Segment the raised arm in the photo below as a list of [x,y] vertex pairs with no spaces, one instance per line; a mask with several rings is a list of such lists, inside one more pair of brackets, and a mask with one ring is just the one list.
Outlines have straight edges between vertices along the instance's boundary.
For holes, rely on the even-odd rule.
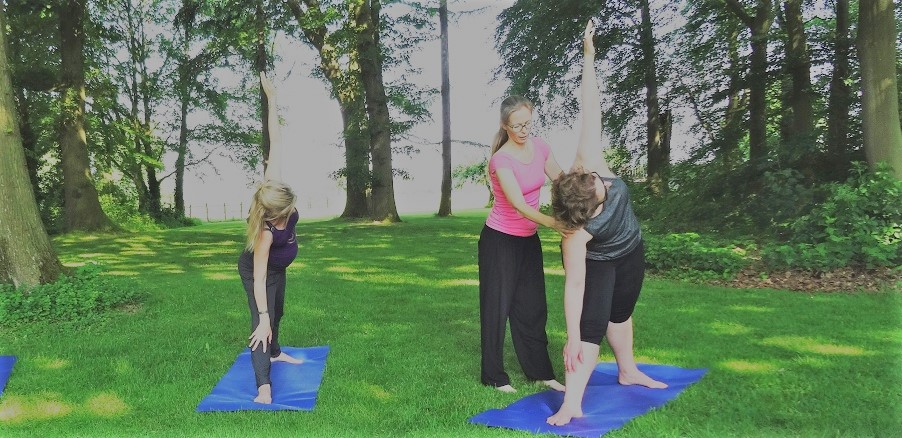
[[264,72],[260,72],[260,82],[267,100],[268,114],[267,124],[270,138],[270,148],[268,157],[266,157],[266,163],[264,175],[264,180],[281,179],[282,153],[282,149],[280,127],[279,123],[275,88]]
[[603,176],[615,176],[609,168],[603,154],[601,100],[595,68],[594,27],[590,19],[584,31],[583,40],[584,55],[580,91],[580,97],[582,120],[578,148],[571,171],[580,169],[584,171],[597,172]]

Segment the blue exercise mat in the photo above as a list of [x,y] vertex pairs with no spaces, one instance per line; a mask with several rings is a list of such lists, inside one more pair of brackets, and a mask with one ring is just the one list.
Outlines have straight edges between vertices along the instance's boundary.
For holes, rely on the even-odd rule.
[[583,400],[583,417],[575,418],[566,426],[551,426],[546,423],[546,418],[557,412],[563,401],[564,393],[550,390],[526,396],[503,409],[488,410],[469,419],[470,423],[520,430],[535,433],[549,433],[565,436],[598,437],[623,425],[630,420],[651,410],[662,406],[691,384],[701,379],[707,369],[686,369],[663,365],[638,364],[639,369],[654,379],[667,383],[669,387],[665,389],[654,389],[638,386],[622,386],[617,382],[618,371],[615,363],[599,363],[591,376]]
[[12,372],[13,367],[16,361],[16,356],[0,356],[0,396],[2,396],[7,382]]
[[282,351],[295,358],[304,359],[303,363],[298,365],[279,362],[272,363],[270,378],[272,382],[273,400],[272,404],[259,404],[252,400],[258,395],[249,349],[245,349],[237,358],[230,370],[221,378],[209,395],[204,398],[197,407],[196,412],[251,410],[313,410],[322,378],[329,349],[328,345],[304,348],[292,347],[282,347]]

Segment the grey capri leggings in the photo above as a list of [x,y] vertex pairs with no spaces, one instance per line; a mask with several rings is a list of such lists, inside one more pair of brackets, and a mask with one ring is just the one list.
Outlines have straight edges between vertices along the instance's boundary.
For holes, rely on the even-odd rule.
[[[284,305],[286,282],[286,273],[284,269],[267,268],[266,285],[267,303],[272,333],[272,339],[265,352],[259,344],[256,349],[251,352],[251,360],[255,375],[255,380],[257,387],[271,383],[270,377],[271,365],[270,357],[278,357],[281,352],[279,341],[279,328],[281,319],[284,313]],[[251,318],[251,331],[255,330],[260,321],[253,288],[253,253],[243,252],[238,261],[238,270],[247,296],[247,300]]]
[[645,268],[644,251],[644,242],[640,241],[639,245],[628,254],[617,259],[605,261],[586,260],[586,269],[585,290],[580,325],[581,341],[599,345],[606,333],[608,322],[621,323],[629,319],[633,312],[643,284]]

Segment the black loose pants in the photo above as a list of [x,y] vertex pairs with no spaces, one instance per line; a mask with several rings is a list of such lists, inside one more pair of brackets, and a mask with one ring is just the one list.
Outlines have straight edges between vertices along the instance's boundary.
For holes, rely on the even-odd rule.
[[509,235],[485,226],[482,230],[478,244],[481,333],[481,380],[483,384],[496,387],[510,384],[510,379],[504,369],[503,350],[507,321],[509,317],[513,345],[524,374],[531,380],[554,380],[554,373],[547,349],[548,340],[546,331],[547,307],[541,244],[537,233],[527,238]]

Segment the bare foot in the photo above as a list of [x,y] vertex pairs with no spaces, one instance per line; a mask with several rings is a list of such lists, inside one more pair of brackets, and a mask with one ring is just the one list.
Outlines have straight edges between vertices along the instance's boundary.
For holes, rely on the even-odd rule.
[[510,384],[502,386],[496,387],[497,390],[502,392],[509,393],[513,393],[517,392],[515,388],[514,389]]
[[668,386],[666,383],[659,381],[653,379],[640,371],[637,370],[629,373],[620,373],[618,377],[618,382],[622,385],[628,386],[629,385],[638,385],[648,387],[648,388],[659,389],[667,388]]
[[272,404],[271,384],[263,384],[258,389],[258,396],[254,398],[254,402],[264,404]]
[[270,358],[271,362],[284,362],[292,364],[301,364],[305,361],[302,359],[295,358],[283,352],[278,355],[280,356]]
[[562,426],[567,424],[574,418],[582,417],[583,415],[581,408],[574,409],[569,407],[565,405],[562,405],[559,411],[553,415],[547,418],[546,422],[551,425],[556,426]]
[[565,390],[565,386],[556,380],[554,379],[550,379],[552,380],[546,380],[542,381],[543,384],[548,387],[552,389],[560,392],[564,392]]

